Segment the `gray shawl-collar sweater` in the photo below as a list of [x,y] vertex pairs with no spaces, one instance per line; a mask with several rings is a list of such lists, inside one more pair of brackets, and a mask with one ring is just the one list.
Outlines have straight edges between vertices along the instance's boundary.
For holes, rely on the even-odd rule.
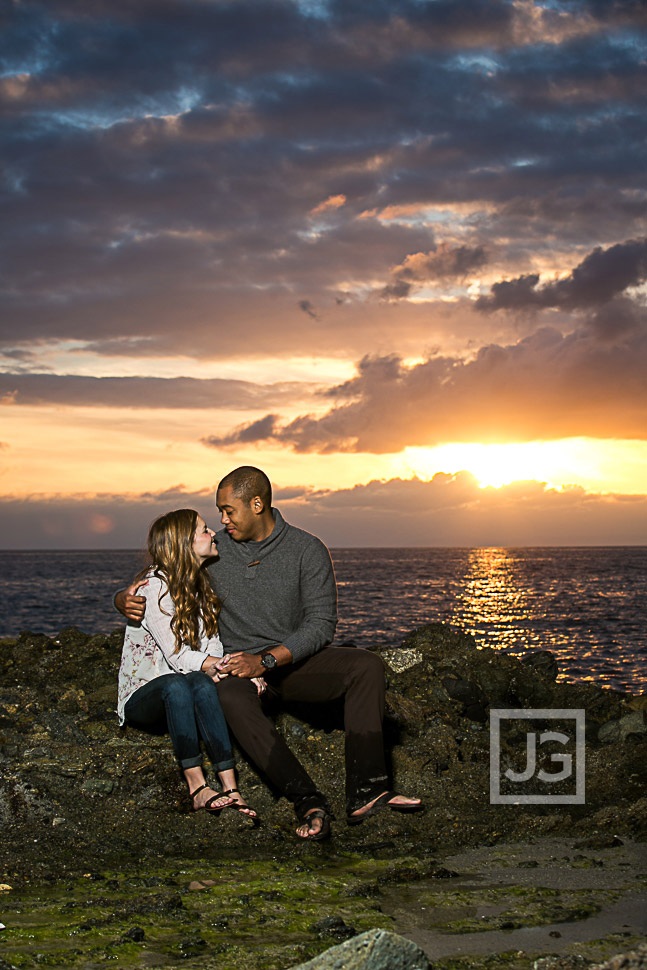
[[328,549],[318,538],[285,522],[278,510],[272,508],[275,524],[271,535],[260,542],[237,542],[224,530],[217,533],[216,538],[219,558],[208,566],[211,582],[222,604],[219,620],[219,635],[226,653],[245,651],[257,653],[280,644],[286,645],[295,662],[313,654],[333,640],[337,621],[337,594],[333,567]]

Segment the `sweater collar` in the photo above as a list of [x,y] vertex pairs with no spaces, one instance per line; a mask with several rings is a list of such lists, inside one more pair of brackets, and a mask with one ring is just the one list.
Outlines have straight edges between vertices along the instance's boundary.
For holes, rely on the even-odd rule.
[[216,537],[217,543],[226,542],[245,560],[261,560],[285,537],[287,524],[278,509],[272,506],[272,512],[274,519],[274,527],[269,536],[259,541],[244,542],[233,540],[225,530],[218,532]]

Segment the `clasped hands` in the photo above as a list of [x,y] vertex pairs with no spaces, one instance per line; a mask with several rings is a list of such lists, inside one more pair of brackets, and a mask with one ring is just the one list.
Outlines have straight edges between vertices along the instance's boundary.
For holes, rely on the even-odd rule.
[[228,676],[235,676],[250,679],[255,685],[259,694],[263,693],[267,688],[266,682],[261,674],[263,670],[260,659],[257,655],[241,652],[226,655],[221,658],[208,657],[205,661],[202,668],[216,683]]

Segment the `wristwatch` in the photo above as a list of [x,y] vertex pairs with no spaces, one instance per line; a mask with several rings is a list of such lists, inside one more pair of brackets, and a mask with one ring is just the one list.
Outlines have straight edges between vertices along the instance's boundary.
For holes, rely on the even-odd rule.
[[274,669],[277,665],[277,658],[270,652],[265,652],[261,657],[261,664],[267,671]]

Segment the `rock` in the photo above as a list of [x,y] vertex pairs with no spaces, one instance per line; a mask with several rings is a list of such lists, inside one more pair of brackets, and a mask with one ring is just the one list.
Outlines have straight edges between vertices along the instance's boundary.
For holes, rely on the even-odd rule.
[[592,970],[645,970],[647,967],[647,944],[641,944],[634,950],[624,954],[619,954],[600,964],[596,964],[589,969]]
[[101,795],[110,794],[114,788],[114,782],[109,779],[87,778],[80,786],[82,792],[92,795],[97,794]]
[[203,880],[193,880],[189,883],[188,887],[189,891],[200,891],[216,884],[213,880],[205,879]]
[[373,929],[361,934],[353,939],[333,947],[311,960],[297,966],[292,970],[429,970],[430,965],[424,952],[415,944],[396,934],[380,929]]
[[392,691],[387,691],[386,698],[386,713],[387,717],[399,726],[413,733],[420,733],[421,726],[419,715],[419,707],[414,701],[396,694]]
[[357,931],[352,927],[347,925],[341,917],[335,916],[329,916],[321,919],[309,927],[309,930],[314,933],[320,938],[330,937],[339,941],[347,940],[357,935]]
[[533,970],[585,970],[591,966],[590,961],[579,954],[573,955],[550,956],[537,959],[533,964]]
[[133,927],[125,932],[120,939],[120,942],[141,942],[145,940],[145,931],[140,927]]
[[612,720],[602,725],[598,730],[598,740],[604,744],[610,744],[616,742],[620,739],[620,729],[618,720]]
[[580,849],[584,848],[593,849],[598,849],[614,848],[623,846],[624,842],[615,835],[598,834],[595,834],[585,839],[574,844],[574,848]]
[[626,741],[631,735],[647,735],[647,716],[644,711],[640,709],[624,716],[617,720],[613,720],[606,723],[601,726],[598,731],[598,740],[602,743],[611,743],[619,740]]
[[627,706],[634,710],[640,710],[647,711],[647,692],[632,697],[627,700]]
[[488,699],[480,686],[462,678],[450,677],[444,677],[441,682],[443,687],[451,699],[461,702],[463,706],[462,713],[472,720],[482,721],[486,720]]
[[537,651],[525,655],[521,657],[521,663],[539,673],[548,680],[555,681],[559,671],[558,664],[555,655],[550,651]]
[[411,649],[404,648],[400,649],[390,649],[382,650],[380,654],[385,662],[392,671],[399,674],[419,664],[423,661],[423,655],[418,649]]

